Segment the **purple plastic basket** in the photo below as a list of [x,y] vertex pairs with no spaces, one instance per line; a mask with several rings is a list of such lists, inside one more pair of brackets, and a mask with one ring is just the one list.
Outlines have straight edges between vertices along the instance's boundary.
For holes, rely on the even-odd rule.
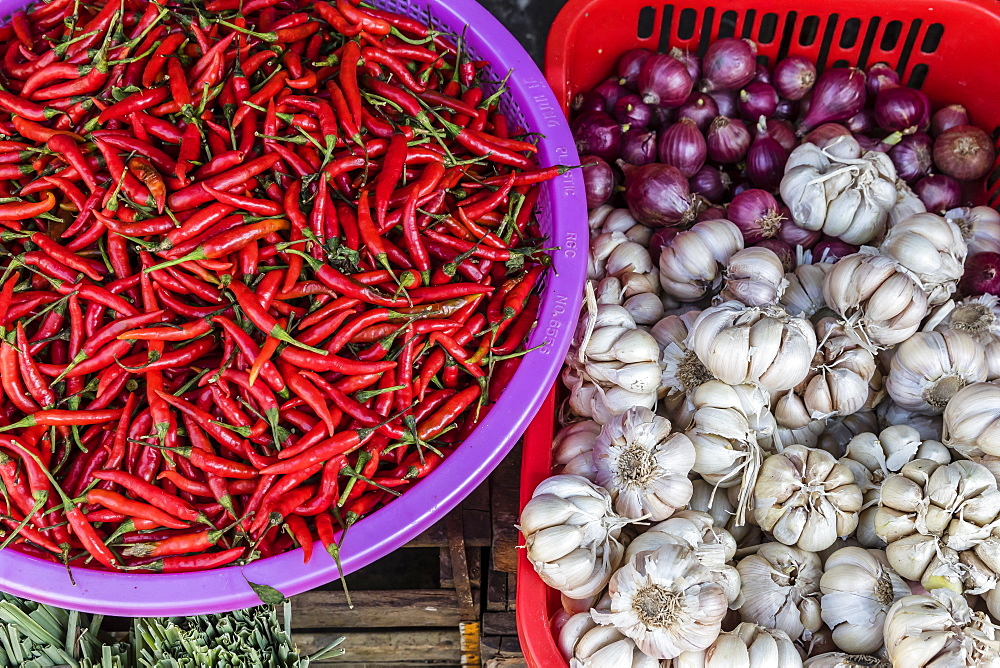
[[[489,475],[516,442],[553,384],[568,349],[579,310],[586,269],[587,217],[580,170],[573,170],[546,184],[539,199],[539,221],[553,251],[553,271],[549,271],[539,310],[539,324],[529,340],[529,347],[547,345],[528,354],[496,405],[470,437],[430,475],[392,503],[351,527],[343,544],[342,563],[346,574],[360,569],[408,542],[451,510]],[[261,603],[246,581],[270,585],[288,597],[337,579],[338,572],[331,558],[318,546],[309,564],[303,564],[300,549],[246,565],[203,572],[165,575],[111,573],[73,568],[74,586],[64,567],[8,550],[0,551],[0,588],[14,595],[85,612],[126,616],[160,616],[206,614],[248,607]],[[501,108],[512,124],[543,135],[537,156],[541,166],[580,164],[573,139],[558,103],[540,71],[520,45],[493,16],[473,0],[417,0],[406,2],[376,0],[376,5],[428,21],[439,29],[460,34],[466,24],[465,45],[473,57],[493,63],[493,77],[500,80],[511,70]],[[5,17],[28,4],[20,0],[0,0],[0,15]]]

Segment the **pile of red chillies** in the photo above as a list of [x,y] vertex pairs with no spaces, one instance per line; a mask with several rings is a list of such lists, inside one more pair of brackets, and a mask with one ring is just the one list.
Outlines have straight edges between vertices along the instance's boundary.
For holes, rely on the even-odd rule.
[[0,69],[0,470],[3,546],[71,566],[152,572],[199,570],[268,557],[301,545],[308,562],[316,539],[336,558],[344,530],[430,473],[477,426],[517,366],[538,309],[538,286],[548,264],[534,213],[539,184],[567,168],[538,168],[532,138],[504,118],[485,63],[468,59],[459,37],[442,34],[411,18],[344,0],[174,0],[83,3],[53,0],[16,13],[0,31],[6,49]]

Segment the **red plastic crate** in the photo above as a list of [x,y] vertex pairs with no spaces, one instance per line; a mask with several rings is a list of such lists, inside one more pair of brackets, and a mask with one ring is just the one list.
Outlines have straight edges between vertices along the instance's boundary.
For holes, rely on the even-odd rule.
[[[703,54],[709,44],[720,37],[740,36],[757,42],[761,62],[771,64],[788,55],[805,55],[823,68],[846,65],[863,67],[884,60],[898,70],[904,83],[923,89],[936,104],[965,104],[974,125],[994,129],[994,140],[1000,135],[1000,72],[996,67],[1000,34],[1000,3],[995,0],[841,0],[835,4],[806,0],[764,0],[752,3],[729,0],[652,4],[645,0],[570,0],[557,16],[548,39],[544,73],[565,111],[574,95],[587,90],[612,73],[620,53],[637,46],[664,53],[674,46]],[[551,619],[560,609],[559,594],[542,584],[521,550],[517,594],[517,623],[526,662],[534,668],[556,668],[566,666],[553,637]],[[550,474],[556,394],[554,389],[525,434],[521,481],[521,507],[538,483]],[[994,206],[1000,201],[1000,158],[979,199]]]

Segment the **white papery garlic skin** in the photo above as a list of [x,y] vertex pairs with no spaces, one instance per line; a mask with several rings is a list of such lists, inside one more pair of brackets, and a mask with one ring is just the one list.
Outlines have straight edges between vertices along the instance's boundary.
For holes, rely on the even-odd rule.
[[860,158],[852,157],[860,154],[860,147],[851,136],[842,136],[824,148],[806,142],[793,150],[785,166],[785,173],[780,185],[780,194],[789,209],[796,224],[808,230],[822,230],[826,235],[839,238],[850,244],[863,244],[881,235],[885,228],[888,213],[897,203],[896,172],[891,160],[884,152],[868,151]]
[[956,290],[958,281],[963,275],[967,249],[960,229],[956,224],[932,213],[922,213],[912,216],[892,227],[879,247],[880,251],[916,275],[928,296],[928,303],[933,306],[947,301]]
[[614,574],[610,582],[611,610],[607,613],[592,611],[592,617],[601,625],[612,625],[634,641],[640,650],[654,658],[671,660],[686,651],[697,651],[707,647],[719,636],[722,619],[728,607],[725,591],[715,582],[712,573],[699,562],[694,552],[677,544],[668,544],[651,553],[639,553]]
[[593,482],[596,478],[596,471],[592,454],[594,445],[601,431],[601,425],[592,420],[584,420],[568,424],[559,430],[553,441],[552,451],[554,472],[582,476]]
[[772,250],[762,247],[750,247],[735,253],[731,258],[726,268],[724,287],[720,295],[722,301],[737,301],[752,307],[761,307],[775,304],[781,296],[788,284],[781,261]]
[[612,509],[610,496],[606,491],[580,476],[558,475],[549,478],[540,483],[521,513],[518,527],[524,535],[528,559],[545,583],[572,598],[585,598],[596,595],[602,590],[623,558],[624,548],[617,539],[622,526],[630,521],[616,515]]
[[660,662],[639,650],[634,642],[613,627],[598,626],[590,629],[575,642],[573,654],[569,661],[570,668],[659,668]]
[[715,378],[694,351],[687,346],[687,340],[690,332],[701,313],[700,309],[679,315],[670,315],[663,318],[652,327],[650,333],[662,348],[661,363],[663,370],[661,378],[661,390],[666,396],[683,395],[688,398],[703,383]]
[[963,388],[954,394],[944,411],[943,441],[946,445],[959,451],[963,456],[972,457],[985,453],[989,455],[1000,456],[1000,386],[993,383],[974,383]]
[[710,647],[700,652],[686,652],[675,659],[672,668],[775,668],[801,668],[802,660],[791,639],[783,631],[743,622],[730,631],[722,633]]
[[702,311],[688,337],[688,347],[694,350],[705,365],[718,379],[730,384],[757,383],[766,391],[779,391],[793,388],[807,377],[817,346],[816,334],[811,322],[790,316],[779,307],[751,308],[733,300]]
[[594,446],[593,455],[596,471],[596,482],[611,494],[616,512],[632,519],[663,520],[688,503],[692,493],[692,485],[688,475],[695,460],[695,448],[684,433],[671,433],[671,422],[642,407],[634,407],[605,424]]
[[734,254],[744,248],[743,236],[738,227],[730,221],[720,219],[697,223],[690,229],[679,233],[662,249],[659,259],[659,277],[661,288],[665,294],[682,302],[694,302],[717,292],[722,282],[723,271]]
[[700,475],[710,484],[725,488],[739,486],[740,499],[736,506],[736,525],[743,525],[746,511],[750,509],[750,497],[762,462],[772,441],[771,436],[775,430],[774,419],[768,409],[769,397],[760,388],[749,385],[732,386],[720,381],[710,381],[701,385],[695,392],[693,399],[695,411],[692,425],[686,433],[694,445],[696,458],[693,470]]
[[788,285],[784,292],[779,300],[779,304],[790,314],[797,317],[811,318],[828,306],[823,295],[823,286],[826,275],[832,267],[832,263],[822,262],[814,264],[799,264],[794,271],[785,275]]
[[879,254],[875,249],[864,247],[861,252],[843,258],[832,266],[824,279],[823,293],[827,304],[862,335],[867,342],[876,346],[891,346],[906,340],[916,332],[927,312],[927,298],[920,284],[892,259]]
[[946,589],[936,589],[925,595],[913,595],[900,599],[888,610],[884,630],[886,653],[892,665],[907,668],[997,668],[1000,664],[1000,629],[983,613],[973,611],[963,596]]
[[923,202],[914,192],[905,181],[901,179],[897,179],[895,184],[897,192],[897,197],[895,206],[889,211],[887,223],[890,229],[901,222],[914,215],[926,212],[926,207]]
[[971,336],[985,348],[990,379],[1000,377],[1000,309],[1000,298],[989,294],[985,294],[975,297],[969,297],[960,301],[952,308],[935,328],[936,331],[953,330],[961,331]]
[[988,372],[984,348],[972,337],[964,332],[947,329],[939,332],[918,332],[898,346],[892,361],[886,384],[887,391],[897,405],[906,410],[926,414],[942,413],[952,397],[966,385],[986,380]]
[[626,551],[625,560],[630,561],[637,553],[654,551],[667,544],[681,545],[693,551],[701,564],[712,572],[717,582],[724,588],[730,608],[739,608],[741,590],[739,574],[729,563],[737,551],[737,542],[730,533],[724,529],[714,526],[713,518],[709,514],[692,510],[683,510],[666,520],[654,525],[631,541]]
[[895,601],[912,593],[906,582],[890,569],[882,550],[867,550],[856,547],[845,547],[828,556],[820,583],[821,593],[821,613],[824,623],[832,629],[833,639],[837,646],[846,652],[861,654],[876,653],[883,645],[883,628],[886,612]]
[[[862,410],[852,414],[833,418],[827,420],[826,427],[819,439],[818,445],[832,454],[836,457],[842,457],[845,453],[848,442],[859,434],[879,431],[880,425],[877,415],[874,410]],[[856,481],[860,486],[860,481]]]
[[967,245],[969,255],[985,252],[993,252],[1000,253],[1000,213],[988,206],[962,207],[950,210],[945,213],[945,219],[957,225],[961,231],[963,238]]
[[905,424],[914,428],[920,433],[920,437],[925,440],[940,440],[942,436],[943,420],[941,415],[935,415],[931,416],[914,413],[900,407],[890,398],[886,398],[877,406],[876,411],[881,429],[900,424]]
[[916,459],[903,466],[899,474],[890,476],[882,483],[880,505],[875,517],[875,530],[887,544],[886,555],[890,564],[902,577],[919,582],[927,590],[945,587],[960,593],[980,594],[997,587],[1000,567],[1000,537],[992,534],[1000,524],[1000,492],[995,478],[988,469],[972,461],[961,460],[945,465],[926,459]]
[[765,543],[753,554],[743,558],[737,566],[742,582],[744,602],[739,611],[743,621],[755,623],[768,628],[780,629],[794,639],[802,635],[805,631],[814,632],[821,628],[822,620],[820,615],[819,584],[822,574],[820,558],[816,554],[779,543]]
[[[851,415],[861,410],[871,398],[871,384],[877,372],[877,365],[872,352],[862,346],[848,334],[842,321],[834,318],[823,318],[816,325],[816,333],[819,345],[813,364],[814,373],[801,392],[803,406],[810,419],[821,419],[830,417]],[[797,427],[805,426],[805,422],[795,425],[785,425]]]
[[772,533],[777,540],[787,545],[795,545],[810,552],[818,552],[831,546],[839,536],[847,536],[855,530],[863,501],[861,489],[854,483],[854,475],[846,465],[840,463],[828,452],[799,445],[791,445],[778,454],[771,455],[763,462],[754,491],[755,499],[755,520],[764,530]]

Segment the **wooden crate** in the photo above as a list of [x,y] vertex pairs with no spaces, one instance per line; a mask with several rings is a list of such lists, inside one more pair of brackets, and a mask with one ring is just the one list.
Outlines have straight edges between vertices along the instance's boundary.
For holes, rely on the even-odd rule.
[[396,552],[346,578],[355,608],[349,608],[339,581],[292,598],[294,640],[304,652],[315,651],[343,634],[346,655],[318,664],[350,668],[380,668],[474,666],[492,668],[524,666],[516,631],[514,615],[517,533],[516,529],[520,448],[516,449],[485,482],[448,516]]

